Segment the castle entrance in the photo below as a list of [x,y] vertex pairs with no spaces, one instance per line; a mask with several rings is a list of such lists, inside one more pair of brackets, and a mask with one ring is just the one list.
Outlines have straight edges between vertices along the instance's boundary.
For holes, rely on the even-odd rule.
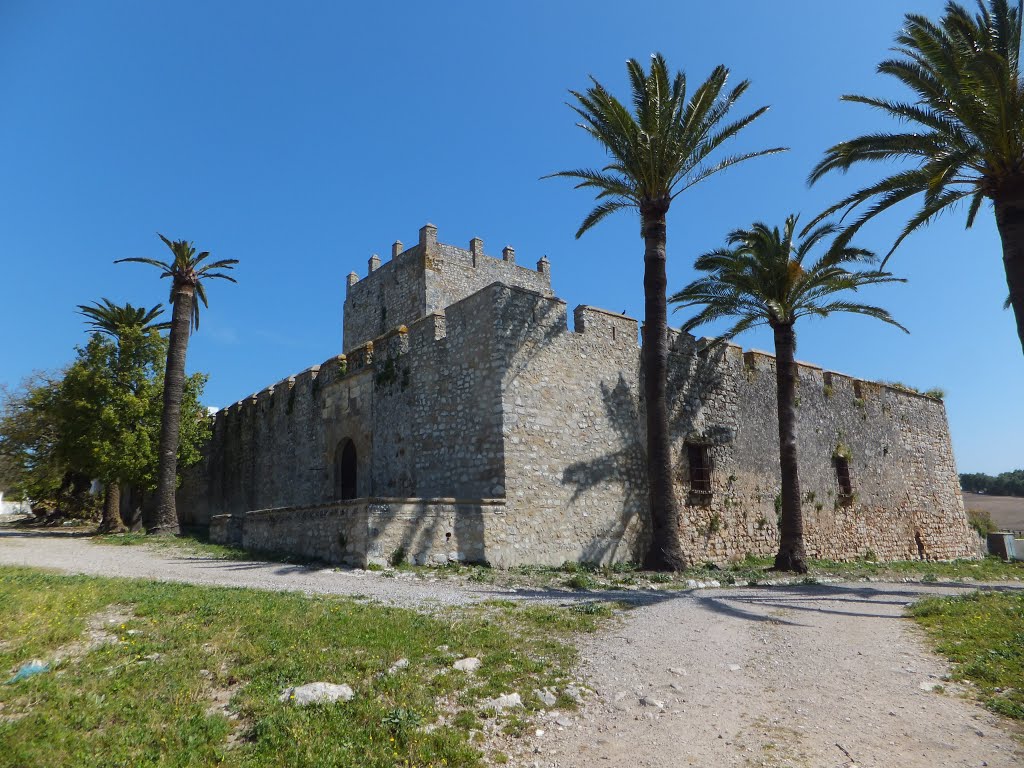
[[357,498],[357,455],[356,448],[351,439],[345,439],[339,444],[335,454],[335,497],[341,500],[347,500]]

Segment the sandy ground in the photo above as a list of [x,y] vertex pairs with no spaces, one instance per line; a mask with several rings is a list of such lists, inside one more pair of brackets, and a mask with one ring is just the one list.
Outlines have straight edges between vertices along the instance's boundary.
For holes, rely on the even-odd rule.
[[[943,681],[949,667],[929,651],[917,626],[903,616],[907,604],[922,595],[965,592],[963,585],[860,584],[727,589],[633,595],[644,603],[598,635],[581,638],[583,680],[595,693],[577,713],[549,713],[528,736],[505,744],[514,765],[548,767],[805,766],[809,768],[932,768],[936,766],[1024,766],[1020,729],[970,701],[956,685]],[[70,572],[282,590],[360,595],[400,604],[456,604],[496,596],[493,588],[267,563],[205,560],[163,550],[95,545],[83,538],[0,531],[0,563],[47,567]],[[571,593],[521,590],[514,596],[536,601],[581,599]]]
[[1000,528],[1017,531],[1024,531],[1024,497],[998,496],[991,496],[969,493],[964,493],[963,496],[965,509],[977,509],[989,512],[993,520]]

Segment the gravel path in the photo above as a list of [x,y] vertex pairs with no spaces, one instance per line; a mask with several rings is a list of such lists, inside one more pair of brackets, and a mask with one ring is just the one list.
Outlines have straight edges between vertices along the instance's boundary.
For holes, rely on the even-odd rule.
[[311,567],[262,561],[242,561],[211,559],[170,549],[166,550],[137,545],[125,546],[94,544],[89,539],[73,534],[48,534],[0,529],[0,564],[30,566],[55,569],[68,573],[139,578],[213,586],[246,587],[277,591],[298,591],[310,594],[334,594],[360,596],[391,604],[420,608],[432,604],[457,605],[494,596],[495,589],[480,590],[479,594],[443,581],[418,579],[410,574],[397,574],[391,578],[369,571]]
[[[805,766],[809,768],[932,768],[936,766],[1024,766],[1024,752],[1012,733],[1016,728],[963,697],[957,686],[941,682],[949,667],[927,650],[920,631],[902,615],[908,602],[927,594],[948,594],[970,590],[958,585],[856,584],[632,594],[645,603],[600,634],[581,638],[584,680],[596,693],[577,714],[552,713],[540,726],[542,733],[508,743],[515,764],[541,768],[723,766]],[[374,573],[255,562],[213,560],[143,547],[102,546],[74,536],[0,531],[0,563],[52,568],[67,572],[279,590],[356,595],[408,606],[464,604],[500,594],[495,588]],[[539,601],[572,599],[572,593],[518,590],[516,597]],[[606,597],[620,600],[625,593],[613,592]],[[946,691],[930,690],[941,683]]]
[[[908,602],[926,594],[947,594],[964,589],[899,583],[693,591],[628,613],[619,628],[582,640],[585,677],[598,694],[570,722],[550,720],[516,758],[518,765],[571,767],[790,766],[813,768],[919,768],[1024,765],[1024,752],[1010,731],[1021,730],[963,697],[956,685],[941,682],[948,665],[926,650],[922,633],[903,613]],[[941,683],[946,691],[928,690]]]

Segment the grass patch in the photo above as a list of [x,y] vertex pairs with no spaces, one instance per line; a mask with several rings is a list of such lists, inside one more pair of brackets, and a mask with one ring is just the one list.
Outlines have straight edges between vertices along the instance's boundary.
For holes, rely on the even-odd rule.
[[[0,567],[0,671],[5,677],[31,658],[52,660],[57,649],[81,642],[91,619],[114,606],[126,619],[108,628],[114,642],[91,650],[83,646],[49,672],[0,688],[0,766],[48,765],[277,766],[480,766],[484,757],[471,738],[482,699],[518,691],[526,706],[515,717],[530,717],[533,688],[563,688],[576,655],[568,639],[574,633],[594,630],[611,611],[608,607],[583,610],[496,602],[429,615],[403,609],[362,604],[344,598],[76,576],[59,576],[24,568]],[[356,694],[352,702],[301,708],[280,703],[277,697],[285,687],[321,680],[351,685]],[[472,676],[451,669],[453,659],[475,655],[484,663]],[[409,659],[409,666],[389,675],[386,670],[400,658]]]
[[1007,563],[997,557],[990,556],[980,560],[959,560],[947,562],[923,561],[908,561],[888,563],[881,563],[865,560],[848,562],[812,561],[810,569],[812,575],[829,575],[853,579],[868,577],[879,579],[896,579],[908,578],[927,581],[972,579],[982,581],[1000,581],[1019,580],[1024,578],[1024,562]]
[[195,534],[183,534],[175,536],[148,536],[140,531],[111,534],[97,534],[90,539],[93,543],[114,546],[147,546],[166,550],[171,549],[194,555],[199,555],[213,559],[232,560],[272,560],[276,562],[292,562],[283,558],[272,558],[264,554],[254,554],[239,548],[211,543],[203,537]]
[[927,598],[910,607],[911,614],[925,629],[938,651],[953,660],[955,678],[973,683],[983,702],[996,713],[1019,720],[1024,720],[1024,594],[1003,592],[976,592],[969,595],[946,598]]

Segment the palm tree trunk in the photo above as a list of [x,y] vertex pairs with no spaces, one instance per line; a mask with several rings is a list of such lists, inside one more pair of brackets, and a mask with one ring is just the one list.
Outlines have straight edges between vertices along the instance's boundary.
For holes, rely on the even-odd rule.
[[181,408],[185,378],[185,363],[190,331],[194,296],[194,286],[183,282],[176,282],[174,286],[173,309],[164,382],[163,403],[158,459],[157,503],[155,513],[148,522],[144,519],[144,526],[148,534],[163,535],[176,535],[180,531],[175,502],[177,478],[176,465],[179,440]]
[[1024,198],[1017,199],[995,199],[994,203],[997,225],[1002,243],[1004,265],[1009,292],[1010,305],[1015,315],[1017,333],[1024,352]]
[[105,489],[104,504],[99,531],[103,533],[113,533],[125,530],[120,515],[120,500],[121,496],[120,485],[117,481],[106,482]]
[[779,426],[782,512],[780,531],[780,546],[774,565],[776,570],[806,573],[807,569],[800,498],[796,433],[796,394],[795,333],[791,324],[783,325],[773,325],[776,357],[778,426]]
[[666,219],[667,205],[663,209],[641,210],[642,225],[645,244],[644,264],[645,313],[642,356],[647,435],[647,461],[649,500],[652,528],[651,544],[646,557],[645,567],[654,570],[679,570],[687,566],[680,542],[678,513],[675,502],[671,471],[671,453],[666,396],[668,351],[667,332]]

